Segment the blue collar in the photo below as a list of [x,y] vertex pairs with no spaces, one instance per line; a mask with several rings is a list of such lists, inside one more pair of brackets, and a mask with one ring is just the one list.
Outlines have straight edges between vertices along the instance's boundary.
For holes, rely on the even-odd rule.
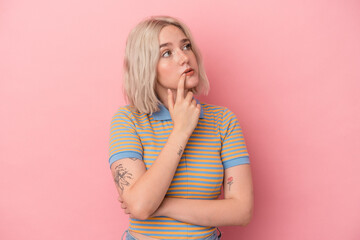
[[[156,120],[171,120],[171,118],[170,114],[168,110],[163,104],[159,104],[159,106],[160,110],[156,112],[155,111],[152,115],[155,121]],[[203,110],[199,100],[195,99],[198,104],[200,104],[201,108],[200,118],[203,118]]]

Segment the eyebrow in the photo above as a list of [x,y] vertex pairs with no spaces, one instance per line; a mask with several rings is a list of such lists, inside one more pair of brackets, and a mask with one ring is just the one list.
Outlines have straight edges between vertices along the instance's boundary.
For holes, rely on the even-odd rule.
[[[180,43],[190,42],[191,41],[187,38],[185,38],[181,40]],[[170,45],[172,45],[172,43],[164,43],[160,45],[160,48]]]

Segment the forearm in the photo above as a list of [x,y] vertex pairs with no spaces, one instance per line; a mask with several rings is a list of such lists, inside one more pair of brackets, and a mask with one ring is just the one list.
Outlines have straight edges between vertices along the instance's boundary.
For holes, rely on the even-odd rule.
[[252,203],[247,200],[233,199],[205,200],[199,200],[175,198],[165,198],[162,204],[159,208],[152,216],[167,216],[183,222],[204,226],[219,226],[240,225],[244,226],[248,224],[252,215]]
[[188,140],[188,136],[177,131],[172,131],[166,143],[157,158],[149,169],[142,175],[128,188],[124,190],[123,199],[127,204],[130,210],[142,218],[146,218],[156,210],[163,200],[172,180],[178,165],[180,159]]

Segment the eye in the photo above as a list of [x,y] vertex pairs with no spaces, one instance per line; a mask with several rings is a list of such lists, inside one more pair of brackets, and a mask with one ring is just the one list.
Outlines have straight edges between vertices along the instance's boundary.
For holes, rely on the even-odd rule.
[[166,51],[162,53],[162,57],[169,57],[171,55],[171,51],[167,50]]
[[191,50],[191,43],[189,43],[187,44],[183,47],[183,50]]

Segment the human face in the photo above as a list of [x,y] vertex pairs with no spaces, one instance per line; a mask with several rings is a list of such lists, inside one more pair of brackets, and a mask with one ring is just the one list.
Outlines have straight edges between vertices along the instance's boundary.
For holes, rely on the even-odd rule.
[[157,67],[157,80],[156,93],[164,100],[163,96],[167,96],[167,89],[176,90],[178,85],[178,82],[182,74],[186,74],[185,87],[185,91],[197,87],[199,83],[198,65],[195,54],[192,50],[190,41],[178,27],[172,25],[168,25],[161,30],[159,35],[160,51],[160,58]]

